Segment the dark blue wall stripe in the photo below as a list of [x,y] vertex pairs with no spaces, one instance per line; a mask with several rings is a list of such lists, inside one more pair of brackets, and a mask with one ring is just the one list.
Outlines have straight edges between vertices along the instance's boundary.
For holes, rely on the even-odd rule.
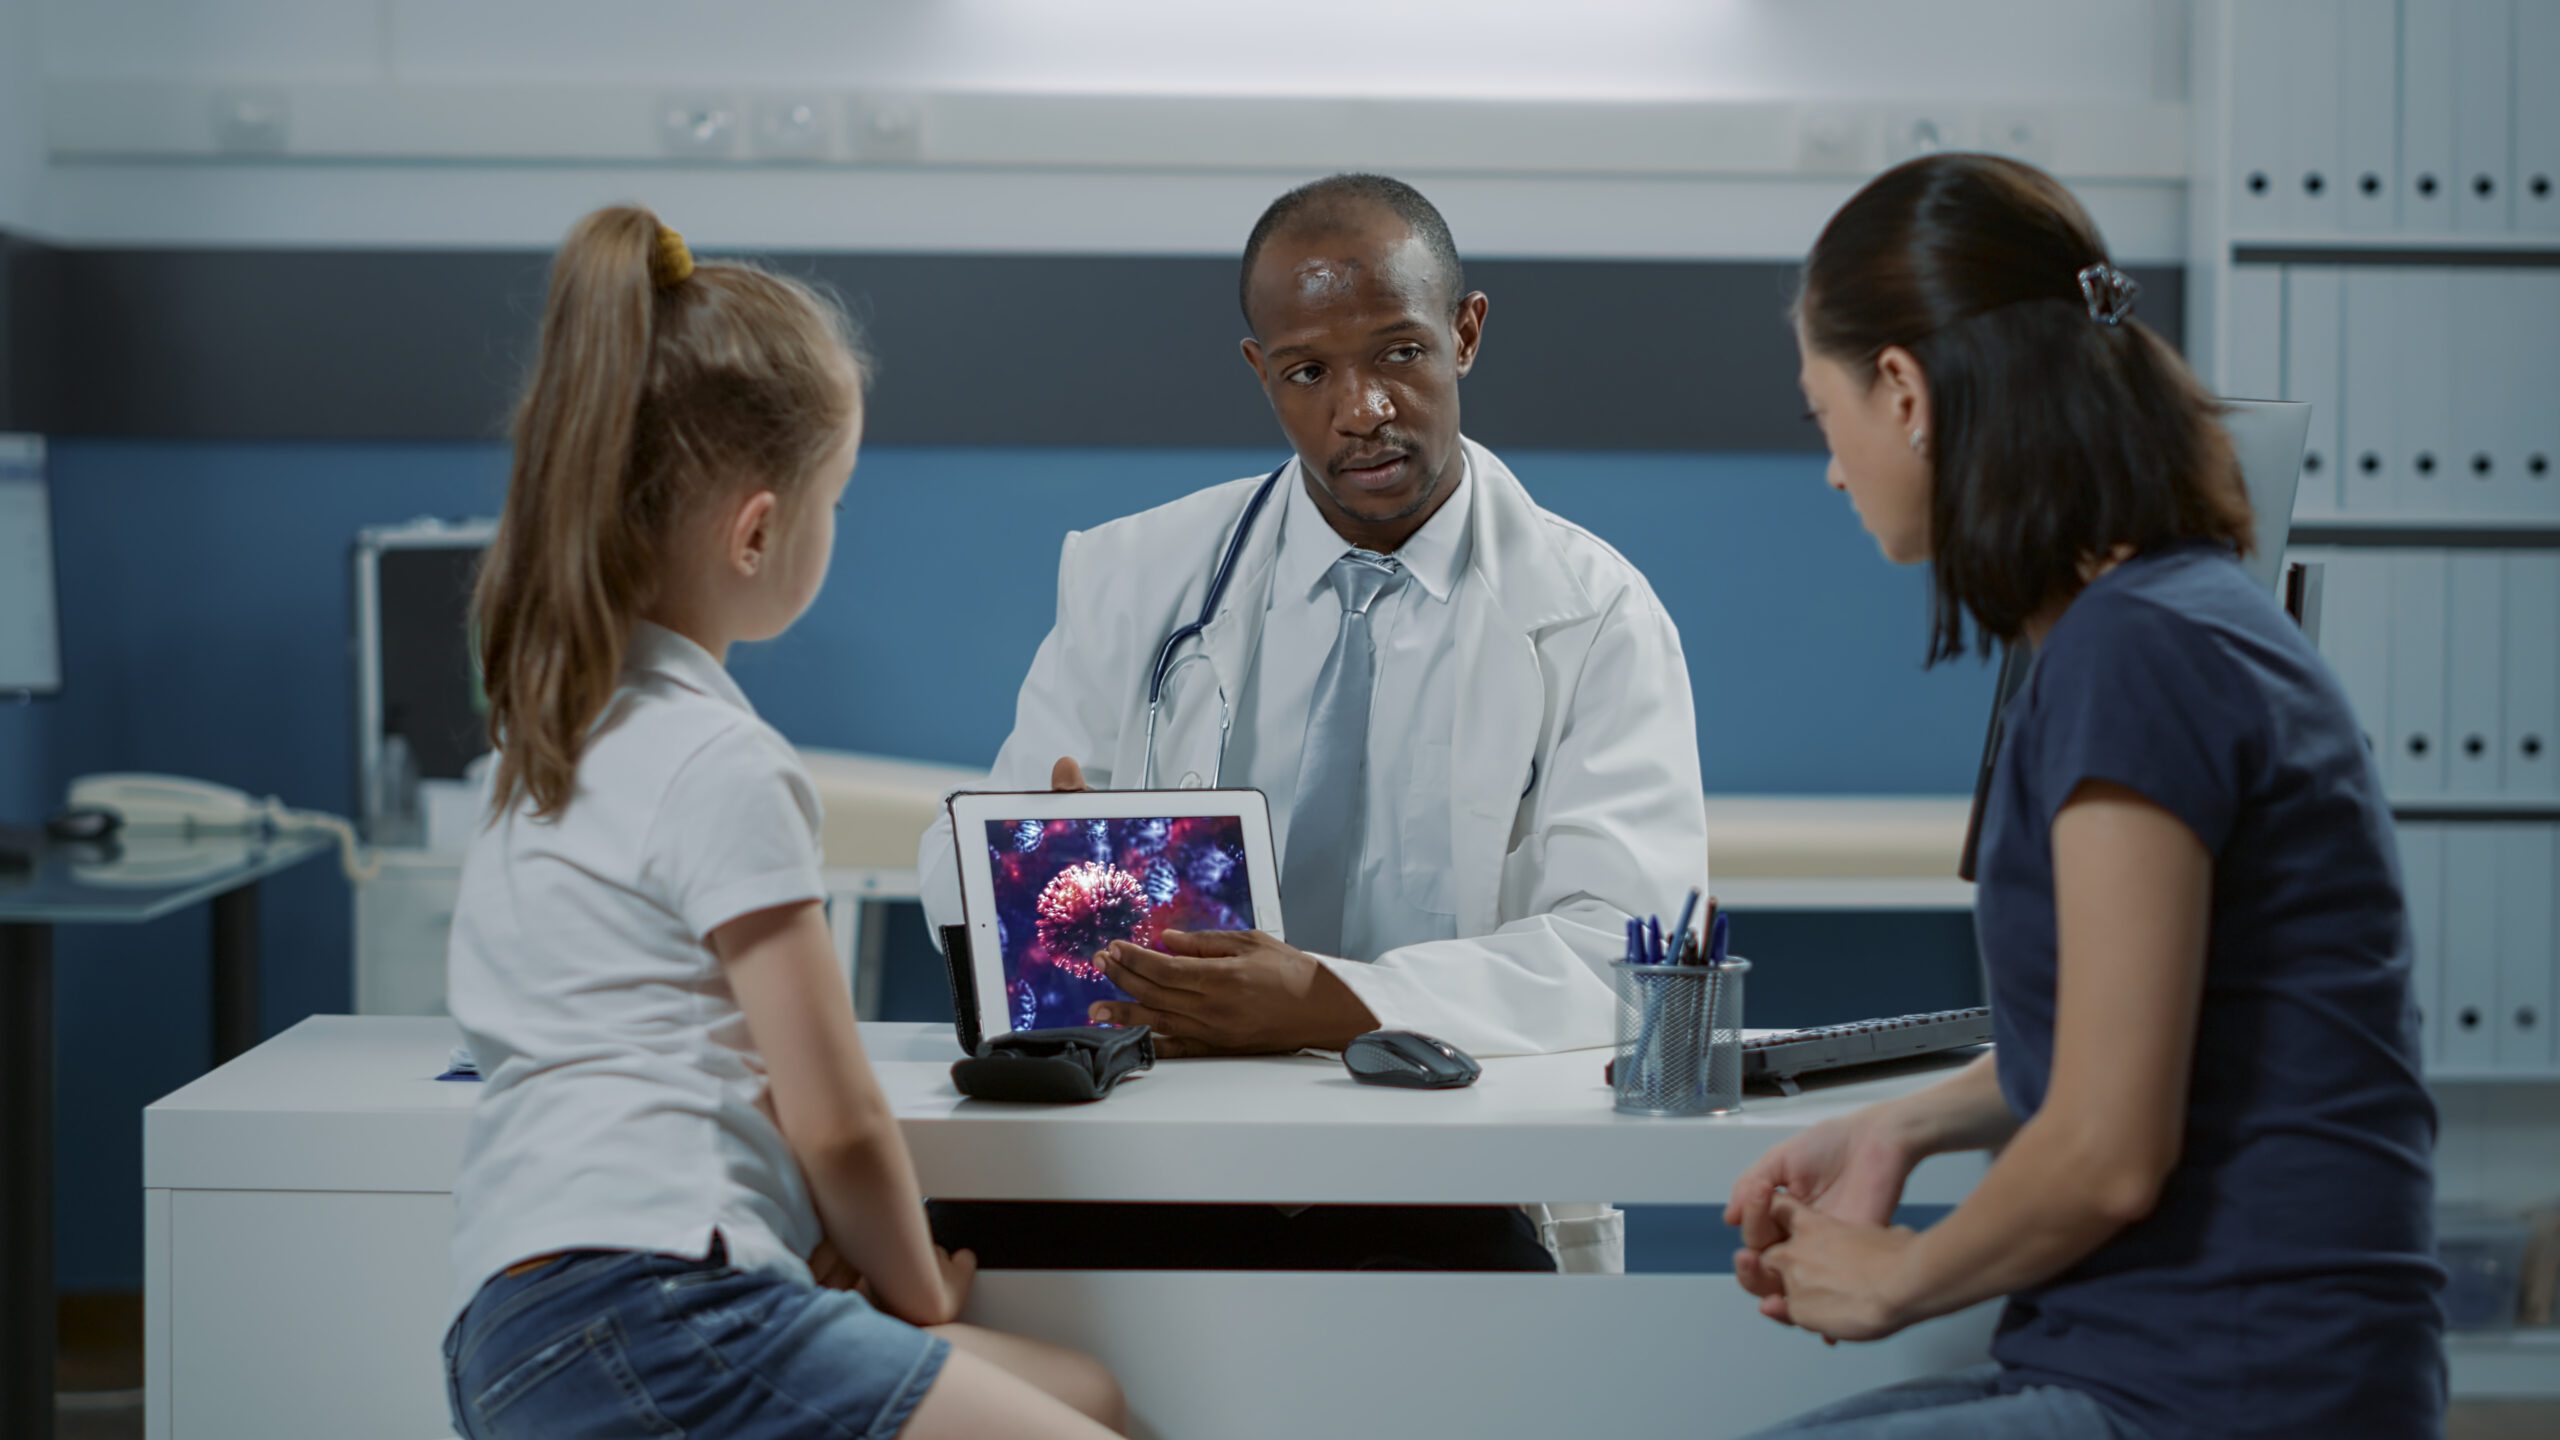
[[[540,311],[547,256],[536,251],[36,250],[21,268],[42,268],[16,329],[17,400],[0,391],[0,413],[54,433],[180,438],[481,439],[501,434]],[[797,254],[767,256],[768,263],[832,286],[863,320],[879,358],[873,439],[885,444],[1164,447],[1261,445],[1271,429],[1264,401],[1239,358],[1234,260],[1204,257]],[[1650,451],[1813,451],[1817,439],[1797,424],[1794,342],[1784,316],[1797,276],[1794,262],[1487,260],[1469,264],[1469,281],[1493,299],[1486,348],[1468,386],[1469,426],[1482,440],[1511,448]],[[2176,343],[2183,275],[2175,269],[2143,269],[2144,317]]]

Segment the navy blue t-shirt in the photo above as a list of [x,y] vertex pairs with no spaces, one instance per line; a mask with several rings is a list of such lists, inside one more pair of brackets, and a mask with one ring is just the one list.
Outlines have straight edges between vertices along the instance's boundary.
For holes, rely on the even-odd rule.
[[2124,785],[2181,819],[2214,856],[2210,930],[2182,1153],[2153,1213],[2050,1282],[2012,1296],[1992,1349],[2011,1388],[2054,1383],[2088,1390],[2160,1436],[2440,1435],[2445,1391],[2431,1219],[2434,1107],[2422,1083],[2410,986],[2411,944],[2389,814],[2377,773],[2337,681],[2294,624],[2221,546],[2186,543],[2132,559],[2096,580],[2064,611],[2010,707],[1984,819],[1976,920],[1991,991],[2001,1092],[2021,1120],[2038,1111],[2052,1074],[2057,951],[2050,825],[2081,782]]

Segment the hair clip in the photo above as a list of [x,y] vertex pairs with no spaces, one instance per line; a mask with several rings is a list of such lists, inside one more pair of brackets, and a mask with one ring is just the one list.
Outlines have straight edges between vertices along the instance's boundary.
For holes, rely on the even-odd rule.
[[659,288],[665,288],[681,283],[694,273],[695,265],[693,257],[680,233],[661,223],[656,234],[651,266],[652,281]]
[[2102,260],[2077,271],[2077,281],[2092,320],[2112,326],[2118,325],[2132,313],[2141,287],[2133,278]]

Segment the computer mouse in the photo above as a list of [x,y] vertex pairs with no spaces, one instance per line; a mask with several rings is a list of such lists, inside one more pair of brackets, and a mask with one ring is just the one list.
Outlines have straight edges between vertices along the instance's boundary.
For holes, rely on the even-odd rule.
[[80,842],[104,840],[121,828],[123,821],[120,812],[105,808],[84,806],[67,808],[57,813],[46,822],[46,831],[50,837],[58,840]]
[[1362,1083],[1407,1088],[1457,1088],[1473,1083],[1481,1073],[1480,1065],[1463,1051],[1436,1038],[1407,1030],[1379,1030],[1357,1036],[1342,1052],[1343,1062],[1354,1079]]

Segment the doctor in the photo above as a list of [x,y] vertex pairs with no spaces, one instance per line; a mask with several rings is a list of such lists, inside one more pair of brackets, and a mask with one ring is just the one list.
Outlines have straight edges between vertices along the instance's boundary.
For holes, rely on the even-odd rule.
[[[1343,174],[1289,191],[1263,213],[1243,251],[1244,357],[1296,453],[1275,475],[1239,479],[1065,539],[1056,619],[1020,691],[1016,724],[992,768],[997,789],[1242,785],[1269,795],[1290,944],[1257,933],[1165,935],[1154,951],[1122,943],[1101,958],[1135,1003],[1096,1005],[1096,1019],[1152,1025],[1167,1057],[1334,1049],[1377,1027],[1420,1029],[1483,1057],[1608,1045],[1616,1019],[1609,975],[1631,914],[1667,911],[1706,876],[1707,852],[1692,699],[1678,633],[1642,576],[1604,542],[1538,507],[1502,460],[1460,433],[1459,387],[1484,341],[1489,299],[1468,289],[1441,215],[1412,187],[1385,177]],[[948,817],[922,838],[919,863],[929,917],[938,925],[961,918]],[[1233,570],[1197,638],[1180,646],[1151,718],[1150,683],[1164,638],[1197,618],[1229,551]],[[1266,478],[1273,493],[1234,539]]]

